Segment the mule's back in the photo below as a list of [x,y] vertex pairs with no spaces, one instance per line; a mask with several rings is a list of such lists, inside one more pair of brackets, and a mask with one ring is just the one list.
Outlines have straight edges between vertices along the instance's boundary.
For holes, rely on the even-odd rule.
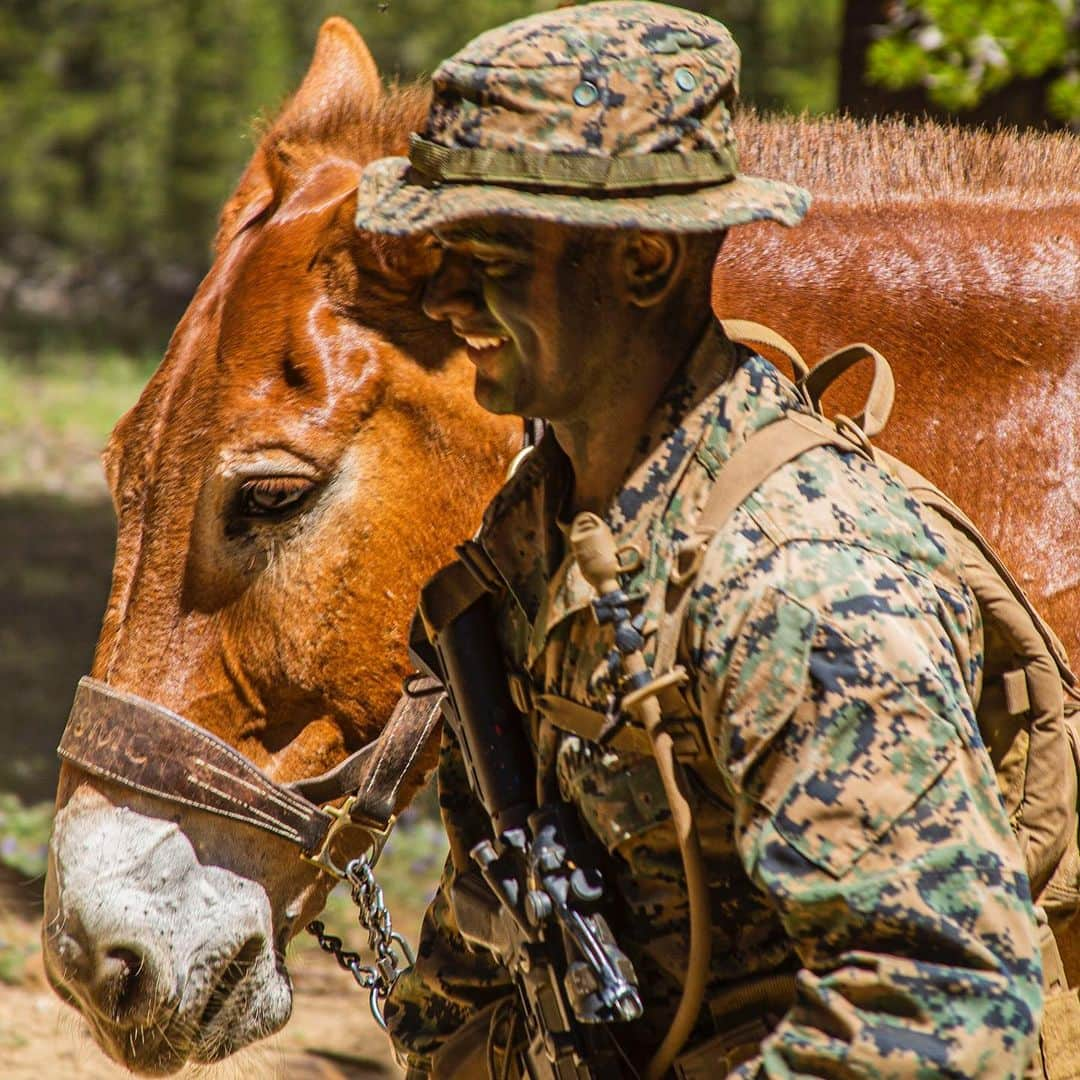
[[[895,417],[881,440],[886,449],[911,462],[950,495],[984,529],[1076,658],[1080,651],[1080,188],[1080,140],[1066,135],[1034,136],[955,131],[930,124],[857,124],[852,121],[744,121],[739,135],[746,170],[803,182],[815,195],[815,204],[802,227],[789,231],[767,226],[733,232],[721,254],[714,286],[714,305],[721,316],[751,318],[776,326],[811,360],[853,340],[865,340],[884,352],[896,371],[898,391]],[[842,411],[865,389],[854,382],[846,397],[841,389],[834,405]]]

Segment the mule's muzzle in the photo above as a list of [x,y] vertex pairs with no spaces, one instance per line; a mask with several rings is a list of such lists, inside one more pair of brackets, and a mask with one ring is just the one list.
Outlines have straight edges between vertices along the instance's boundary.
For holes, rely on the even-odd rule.
[[[77,785],[57,812],[46,892],[45,964],[55,991],[83,1014],[104,1051],[137,1073],[163,1076],[189,1062],[209,1064],[282,1027],[291,1012],[291,988],[277,948],[285,907],[272,901],[258,836],[283,841],[330,876],[343,873],[329,858],[339,837],[344,851],[354,845],[376,846],[394,816],[399,790],[438,725],[440,694],[421,688],[405,696],[381,736],[322,776],[286,785],[277,782],[228,744],[155,702],[89,678],[81,680],[58,752],[68,765],[102,782]],[[340,810],[319,806],[348,794]]]

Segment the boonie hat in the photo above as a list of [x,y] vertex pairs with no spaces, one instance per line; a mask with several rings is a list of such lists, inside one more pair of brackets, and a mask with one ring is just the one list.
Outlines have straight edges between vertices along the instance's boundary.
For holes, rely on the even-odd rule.
[[356,224],[364,230],[402,235],[475,216],[494,214],[579,225],[687,232],[714,231],[760,219],[796,225],[809,207],[809,193],[787,183],[739,174],[731,112],[738,92],[739,50],[725,26],[706,16],[661,4],[623,0],[561,8],[521,19],[482,34],[437,68],[433,76],[433,99],[424,130],[412,136],[408,158],[392,157],[371,162],[360,179]]

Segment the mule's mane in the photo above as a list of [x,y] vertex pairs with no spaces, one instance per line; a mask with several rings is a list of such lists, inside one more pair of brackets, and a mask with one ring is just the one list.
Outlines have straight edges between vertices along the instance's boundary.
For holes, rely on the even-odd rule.
[[[929,120],[906,121],[895,119],[863,121],[845,117],[761,117],[748,108],[735,121],[742,166],[749,173],[788,180],[809,188],[815,195],[857,205],[875,206],[898,201],[938,200],[983,203],[1024,208],[1080,203],[1080,137],[1067,133],[1021,132],[1013,128],[990,130],[946,126]],[[428,85],[391,86],[378,100],[339,99],[313,117],[310,113],[290,123],[278,123],[267,138],[267,148],[284,156],[303,148],[304,165],[333,152],[363,165],[380,156],[406,153],[408,133],[422,127],[431,93]]]
[[1023,133],[1009,127],[991,131],[944,126],[926,119],[910,123],[892,119],[866,122],[844,117],[814,118],[762,118],[748,110],[735,122],[742,166],[749,173],[780,178],[805,186],[816,195],[858,205],[875,206],[897,201],[912,202],[937,200],[984,203],[1020,208],[1080,203],[1080,138],[1070,134]]

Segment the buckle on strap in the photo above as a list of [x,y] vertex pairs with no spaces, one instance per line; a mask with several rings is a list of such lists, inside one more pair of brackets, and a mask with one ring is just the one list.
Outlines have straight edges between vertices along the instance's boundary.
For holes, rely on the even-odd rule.
[[[365,832],[371,842],[363,857],[369,866],[376,865],[397,817],[392,815],[385,825],[364,817],[353,818],[352,814],[360,800],[358,794],[347,796],[340,807],[326,806],[321,809],[333,820],[317,850],[313,854],[301,853],[301,859],[338,880],[349,880],[346,868],[336,865],[331,856],[332,847],[338,835],[351,828]],[[350,856],[349,863],[356,857]]]

